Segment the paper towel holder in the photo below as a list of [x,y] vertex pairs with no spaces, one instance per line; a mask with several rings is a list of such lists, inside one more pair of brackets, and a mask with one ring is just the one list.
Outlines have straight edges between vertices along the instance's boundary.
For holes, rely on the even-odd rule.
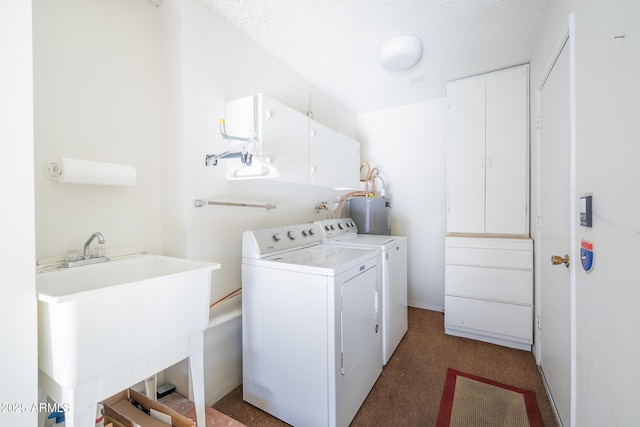
[[46,174],[49,179],[56,180],[61,183],[81,184],[114,186],[136,186],[137,174],[135,168],[129,165],[74,159],[63,157],[58,160],[50,160],[46,162]]
[[59,162],[57,161],[47,161],[46,165],[47,177],[50,179],[57,179],[62,173],[62,169]]

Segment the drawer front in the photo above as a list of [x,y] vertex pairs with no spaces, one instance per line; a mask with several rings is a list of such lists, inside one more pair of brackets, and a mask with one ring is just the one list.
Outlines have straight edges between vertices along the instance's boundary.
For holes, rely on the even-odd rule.
[[502,338],[514,338],[531,342],[532,338],[532,307],[528,306],[509,304],[483,300],[477,300],[452,296],[445,296],[445,323],[447,327],[459,328],[480,334],[488,334]]
[[480,248],[446,247],[445,250],[445,264],[452,265],[462,265],[488,267],[508,269],[524,270],[528,270],[532,271],[533,265],[533,256],[531,251],[525,250],[496,249]]
[[484,268],[454,265],[445,265],[445,291],[446,295],[462,296],[529,305],[533,304],[533,273],[528,271]]
[[532,251],[533,247],[533,240],[529,238],[512,238],[490,237],[481,237],[468,235],[464,236],[449,235],[445,237],[445,246],[450,247],[473,248],[496,249]]

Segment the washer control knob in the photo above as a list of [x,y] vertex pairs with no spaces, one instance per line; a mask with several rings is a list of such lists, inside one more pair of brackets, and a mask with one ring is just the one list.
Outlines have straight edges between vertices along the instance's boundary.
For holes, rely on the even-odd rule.
[[310,236],[313,236],[315,233],[315,231],[312,227],[308,232]]
[[296,231],[294,230],[290,230],[289,232],[288,230],[287,236],[292,240],[296,239],[297,235]]
[[344,225],[341,223],[339,223],[338,226],[340,229],[344,229]]
[[325,225],[325,229],[328,230],[330,230],[331,226],[330,228],[330,225]]
[[275,233],[272,237],[274,241],[278,242],[281,238],[280,233]]
[[305,237],[309,234],[308,233],[307,230],[303,230],[302,232],[302,236]]

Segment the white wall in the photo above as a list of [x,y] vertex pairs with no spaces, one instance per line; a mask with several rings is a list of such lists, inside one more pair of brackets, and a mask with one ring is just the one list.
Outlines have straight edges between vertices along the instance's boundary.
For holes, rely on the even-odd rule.
[[637,338],[637,326],[640,322],[638,274],[636,268],[640,245],[640,171],[638,164],[640,153],[638,119],[640,115],[640,35],[638,24],[640,20],[640,4],[635,0],[618,0],[611,2],[575,1],[576,23],[576,162],[577,166],[576,191],[578,196],[593,192],[594,209],[593,229],[578,227],[575,245],[583,238],[594,242],[595,263],[593,272],[588,274],[578,269],[576,280],[577,336],[577,425],[640,425],[640,410],[635,395],[640,377],[636,362],[640,359],[640,342]]
[[418,103],[392,109],[358,115],[358,138],[361,143],[361,159],[379,168],[392,194],[392,234],[408,236],[408,291],[409,305],[416,307],[440,311],[444,309],[444,240],[446,233],[446,153],[446,99],[438,99],[431,101]]
[[[217,129],[226,101],[262,91],[305,114],[308,106],[308,93],[312,95],[311,109],[316,120],[353,137],[356,133],[356,116],[326,95],[215,15],[199,0],[167,0],[158,8],[143,0],[62,0],[55,2],[34,0],[35,147],[36,245],[37,258],[61,257],[68,249],[79,249],[92,232],[101,230],[107,241],[107,251],[146,248],[149,252],[219,262],[223,267],[213,275],[212,302],[241,286],[241,235],[244,230],[271,225],[306,222],[326,218],[312,210],[317,202],[335,200],[339,193],[328,190],[264,181],[226,182],[224,160],[216,167],[204,167],[205,154],[223,152],[225,145]],[[45,161],[62,156],[135,165],[139,179],[136,187],[104,187],[62,184],[45,178]],[[226,338],[221,369],[237,373],[216,379],[220,382],[207,385],[217,399],[239,384],[241,368],[238,321],[233,331],[220,329]],[[194,208],[193,199],[276,203],[276,210],[223,207]],[[209,354],[212,360],[221,359],[220,354]],[[239,305],[238,298],[224,310]]]
[[3,204],[0,232],[2,243],[0,247],[0,289],[4,302],[0,315],[2,352],[0,370],[3,385],[0,389],[0,402],[3,406],[0,412],[0,425],[6,426],[29,427],[36,425],[38,412],[32,411],[32,405],[38,403],[37,378],[37,333],[34,266],[35,253],[33,183],[33,126],[31,2],[0,1],[0,56],[2,60],[0,71],[0,135],[2,140],[4,181],[0,188],[0,198]]
[[[640,17],[640,4],[634,0],[616,0],[612,2],[566,0],[552,3],[531,63],[532,75],[532,90],[537,90],[543,71],[566,28],[568,12],[575,12],[576,80],[576,197],[593,192],[593,229],[576,226],[575,248],[579,247],[581,238],[594,242],[595,262],[593,272],[587,273],[577,264],[576,275],[577,385],[575,426],[623,425],[640,425],[640,412],[635,395],[640,375],[635,363],[640,357],[640,342],[636,339],[640,313],[637,307],[640,295],[635,266],[640,244],[640,201],[636,196],[640,189],[640,171],[637,166],[640,150],[638,139],[637,119],[640,115],[640,85],[636,77],[640,74],[640,33],[636,30]],[[532,183],[537,182],[537,159],[533,158]],[[537,201],[538,187],[532,189],[532,200]],[[534,98],[530,110],[538,111]]]
[[[152,252],[160,251],[160,199],[159,101],[158,30],[157,10],[145,1],[117,0],[62,0],[58,1],[34,0],[33,5],[35,140],[36,229],[38,258],[61,256],[69,249],[80,249],[92,232],[99,231],[105,236],[107,250],[145,248]],[[112,187],[65,184],[46,178],[46,162],[63,156],[98,161],[131,164],[137,168],[138,180],[136,187]]]

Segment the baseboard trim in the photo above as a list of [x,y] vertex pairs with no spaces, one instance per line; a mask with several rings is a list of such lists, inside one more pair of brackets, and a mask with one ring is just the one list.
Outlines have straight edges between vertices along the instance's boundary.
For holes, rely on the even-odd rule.
[[542,380],[544,388],[554,414],[557,423],[559,427],[563,427],[563,424],[560,418],[558,409],[552,396],[548,384],[547,380],[541,365],[538,364],[538,369],[541,375]]

